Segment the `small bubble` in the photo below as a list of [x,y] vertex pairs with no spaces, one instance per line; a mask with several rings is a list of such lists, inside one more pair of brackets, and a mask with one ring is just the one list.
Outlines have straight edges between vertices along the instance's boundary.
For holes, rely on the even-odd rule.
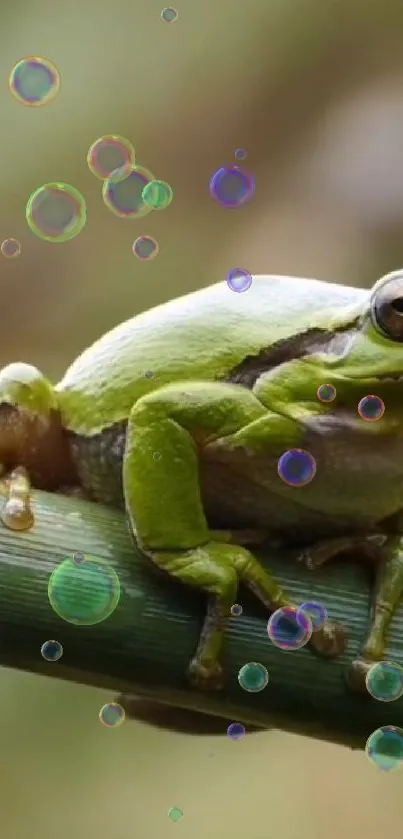
[[240,604],[236,603],[231,606],[231,615],[236,617],[241,615],[243,611],[242,607]]
[[238,741],[244,738],[246,732],[245,728],[242,724],[238,722],[234,722],[229,725],[227,729],[227,733],[228,737],[234,741]]
[[171,7],[165,7],[161,12],[161,19],[166,23],[172,23],[176,21],[178,17],[178,11]]
[[250,273],[244,269],[240,268],[233,268],[228,272],[227,279],[227,284],[231,291],[238,293],[241,293],[246,291],[251,287],[252,283],[252,277]]
[[102,706],[99,712],[99,721],[106,727],[111,728],[115,728],[121,725],[125,719],[125,712],[123,707],[119,703],[111,702]]
[[48,640],[42,644],[41,649],[41,654],[44,659],[49,662],[56,662],[62,657],[63,653],[63,649],[62,645],[59,641],[55,640]]
[[162,210],[167,208],[173,200],[173,191],[171,187],[167,182],[160,180],[153,180],[146,184],[142,192],[142,198],[146,205],[153,210]]
[[102,191],[103,200],[105,205],[112,213],[120,218],[130,219],[141,218],[151,212],[151,208],[145,202],[142,196],[144,188],[149,182],[155,180],[153,175],[149,170],[142,166],[136,164],[131,170],[123,179],[120,172],[112,173],[110,178],[106,179],[103,184]]
[[101,180],[112,179],[122,180],[128,175],[135,164],[135,151],[132,143],[119,135],[104,135],[96,140],[90,147],[87,154],[87,163],[91,173]]
[[385,772],[394,771],[403,767],[403,729],[393,726],[387,725],[379,728],[370,735],[366,743],[365,752],[370,761],[381,770]]
[[295,607],[287,606],[280,608],[273,613],[269,619],[267,626],[267,631],[269,638],[276,647],[285,651],[293,651],[301,648],[308,643],[312,636],[313,630],[311,619],[305,612],[301,612]]
[[381,661],[372,665],[366,676],[366,686],[368,691],[373,698],[379,701],[390,702],[397,700],[403,695],[403,668],[396,663],[388,661]]
[[18,240],[13,238],[9,238],[4,240],[1,244],[1,254],[6,258],[11,259],[15,258],[19,256],[21,252],[21,245]]
[[336,388],[332,384],[326,383],[328,384],[323,384],[318,387],[317,393],[317,397],[321,402],[325,403],[329,403],[333,401],[336,397]]
[[43,185],[32,193],[26,205],[26,219],[29,227],[34,234],[45,241],[54,242],[67,242],[79,234],[85,225],[87,216],[87,211],[85,199],[76,189],[67,184],[54,182]]
[[328,618],[327,610],[323,605],[315,601],[306,601],[298,608],[296,616],[298,622],[301,621],[303,630],[305,627],[305,616],[307,615],[311,621],[313,632],[317,631],[323,627]]
[[157,451],[153,453],[153,458],[156,462],[157,461],[161,460],[162,456],[163,455],[159,452]]
[[21,103],[30,107],[37,107],[46,105],[56,96],[60,88],[60,75],[58,70],[54,64],[45,58],[31,56],[20,60],[12,69],[9,78],[9,85],[12,95]]
[[149,379],[153,378],[153,374],[154,375],[152,371],[147,371],[144,373],[144,377],[148,379]]
[[118,605],[120,597],[120,586],[119,579],[114,569],[102,560],[87,555],[84,562],[78,564],[70,557],[60,563],[51,574],[48,585],[48,596],[50,604],[56,614],[64,620],[75,625],[90,626],[100,623],[110,617]]
[[178,822],[182,819],[183,815],[184,815],[182,810],[178,807],[176,806],[172,806],[168,811],[168,816],[170,820],[174,822]]
[[78,565],[82,564],[85,560],[85,556],[84,554],[79,552],[75,552],[72,556],[73,562]]
[[301,449],[290,449],[281,456],[278,461],[278,474],[283,481],[290,486],[295,487],[301,487],[305,486],[311,482],[315,476],[316,472],[316,463],[314,457],[308,452]]
[[245,149],[241,148],[237,148],[235,151],[235,156],[237,160],[242,160],[246,159],[247,155],[247,153]]
[[132,245],[133,254],[138,257],[142,261],[149,261],[155,258],[159,251],[159,244],[152,236],[144,235],[137,238]]
[[251,201],[255,193],[256,184],[254,176],[244,169],[234,164],[229,165],[219,168],[213,175],[210,181],[209,188],[211,197],[223,207],[227,209],[238,208],[247,204]]
[[357,410],[359,415],[364,421],[371,422],[379,420],[383,415],[385,411],[385,406],[381,398],[375,395],[367,395],[360,400]]
[[262,691],[268,685],[269,678],[267,669],[261,664],[257,662],[250,662],[242,666],[238,674],[238,681],[240,685],[245,691],[254,693]]

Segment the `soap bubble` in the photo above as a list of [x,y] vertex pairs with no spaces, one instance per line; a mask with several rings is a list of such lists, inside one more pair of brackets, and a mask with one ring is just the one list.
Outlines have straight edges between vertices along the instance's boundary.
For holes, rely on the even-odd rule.
[[235,156],[237,160],[242,160],[246,159],[247,155],[247,153],[245,149],[241,148],[237,148],[235,151]]
[[120,598],[120,588],[119,579],[115,571],[104,561],[95,557],[86,555],[84,562],[78,564],[70,557],[59,564],[51,574],[48,585],[48,596],[50,604],[57,615],[67,622],[77,625],[88,626],[97,624],[105,620],[113,613],[117,606]]
[[365,751],[368,758],[380,769],[385,772],[395,771],[403,766],[403,729],[393,726],[387,725],[379,728],[370,735],[366,743]]
[[383,415],[385,411],[385,406],[381,398],[375,395],[367,395],[360,400],[357,410],[360,417],[365,421],[371,422],[379,420]]
[[290,486],[295,487],[301,487],[305,486],[311,482],[315,476],[316,472],[316,463],[314,457],[307,451],[300,449],[290,449],[281,456],[278,461],[278,474],[283,481]]
[[111,702],[102,706],[99,712],[99,721],[106,727],[111,728],[115,728],[121,725],[125,719],[125,710],[119,703]]
[[247,291],[251,287],[252,283],[252,277],[250,273],[244,269],[240,268],[233,268],[228,272],[227,279],[227,285],[233,292],[240,293]]
[[168,810],[168,816],[170,820],[174,822],[178,822],[182,819],[183,815],[183,811],[178,807],[174,806]]
[[336,388],[331,384],[323,384],[318,387],[317,393],[317,397],[321,402],[325,403],[329,403],[333,401],[336,397]]
[[144,235],[139,237],[133,242],[132,249],[133,254],[138,257],[142,261],[149,261],[155,258],[159,251],[159,245],[156,239],[148,235]]
[[177,20],[178,16],[178,11],[171,7],[166,7],[162,10],[161,14],[161,18],[164,22],[169,23],[175,22]]
[[242,666],[238,674],[238,682],[243,689],[248,692],[254,693],[262,691],[268,685],[269,678],[267,669],[261,664],[257,662],[250,662]]
[[4,240],[1,244],[1,254],[6,258],[11,259],[15,258],[19,256],[21,252],[21,245],[18,240],[13,238],[9,238]]
[[173,200],[173,191],[171,187],[167,182],[160,180],[153,180],[147,183],[142,192],[142,200],[153,210],[162,210],[167,208]]
[[301,620],[303,628],[305,628],[305,615],[308,615],[312,623],[313,632],[317,631],[323,627],[328,618],[327,610],[323,605],[315,601],[306,601],[298,608],[296,617],[299,622]]
[[234,616],[239,616],[242,614],[243,610],[241,605],[237,603],[231,606],[231,615]]
[[107,208],[113,213],[120,218],[132,219],[141,218],[151,212],[151,208],[145,202],[142,197],[144,187],[151,181],[155,180],[153,175],[147,168],[137,165],[131,169],[130,173],[122,179],[118,179],[119,173],[112,173],[112,177],[104,181],[102,192],[104,202]]
[[78,565],[82,564],[85,560],[85,556],[83,553],[79,552],[75,552],[72,556],[73,561]]
[[47,59],[39,57],[28,57],[20,60],[12,69],[9,78],[9,86],[12,94],[19,102],[27,106],[34,107],[42,106],[47,104],[58,94],[60,87],[60,75],[58,70],[54,64]]
[[122,180],[128,175],[135,164],[135,150],[131,142],[119,135],[104,135],[96,140],[90,147],[87,154],[87,163],[90,170],[98,179],[103,180],[109,179],[114,180]]
[[31,194],[26,206],[26,219],[29,227],[34,234],[45,241],[54,242],[67,242],[79,234],[85,226],[87,215],[86,202],[80,192],[71,186],[63,183],[53,182],[40,187]]
[[241,723],[235,722],[229,725],[227,729],[227,733],[228,737],[234,741],[238,741],[244,738],[246,731],[244,726]]
[[366,678],[366,686],[368,691],[373,698],[379,701],[390,702],[397,700],[403,695],[403,668],[396,663],[388,661],[382,661],[373,664],[367,673]]
[[313,630],[312,622],[308,614],[301,612],[297,608],[289,606],[278,608],[270,617],[267,626],[268,635],[274,646],[285,651],[292,651],[300,649],[308,643],[312,636]]
[[56,640],[48,640],[42,644],[41,649],[41,654],[44,659],[49,662],[56,662],[62,657],[63,653],[63,648],[60,642]]
[[211,197],[218,203],[225,208],[229,209],[244,206],[250,202],[254,196],[256,184],[255,179],[253,175],[237,165],[233,164],[219,168],[213,175],[210,181],[209,188]]

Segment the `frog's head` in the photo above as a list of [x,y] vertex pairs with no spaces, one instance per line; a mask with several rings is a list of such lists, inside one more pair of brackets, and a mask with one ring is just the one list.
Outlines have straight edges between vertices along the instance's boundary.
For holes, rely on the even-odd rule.
[[356,384],[360,382],[371,392],[370,387],[378,388],[384,387],[389,391],[403,397],[403,269],[389,273],[380,279],[374,286],[352,328],[348,330],[342,353],[333,355],[331,351],[324,359],[329,373],[334,372],[338,378]]
[[25,465],[36,480],[37,485],[51,488],[59,483],[58,472],[64,473],[59,477],[62,479],[66,470],[66,446],[55,393],[52,385],[38,369],[31,365],[19,362],[9,364],[0,371],[0,465],[7,469]]

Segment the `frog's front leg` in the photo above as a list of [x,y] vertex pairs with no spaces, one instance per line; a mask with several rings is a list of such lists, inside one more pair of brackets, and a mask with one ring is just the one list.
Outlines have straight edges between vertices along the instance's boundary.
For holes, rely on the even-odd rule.
[[[250,391],[238,386],[221,383],[193,382],[166,386],[142,398],[134,405],[129,419],[123,469],[123,480],[126,508],[141,547],[156,565],[184,584],[201,589],[208,594],[207,614],[196,653],[190,666],[190,676],[193,683],[204,688],[222,687],[223,678],[221,662],[225,626],[235,599],[239,580],[248,586],[271,611],[284,605],[292,605],[271,575],[248,550],[236,544],[228,544],[211,538],[202,504],[199,482],[198,448],[216,440],[231,441],[237,446],[237,434],[242,436],[241,445],[255,447],[256,436],[262,445],[270,437],[271,445],[278,445],[280,454],[285,446],[295,444],[296,422],[270,412]],[[343,631],[329,621],[323,630],[314,634],[312,642],[318,651],[327,656],[337,655],[344,650],[345,640]]]

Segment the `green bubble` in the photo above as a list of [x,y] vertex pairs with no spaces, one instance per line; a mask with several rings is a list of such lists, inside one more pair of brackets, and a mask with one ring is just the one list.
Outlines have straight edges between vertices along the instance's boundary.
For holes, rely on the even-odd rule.
[[388,725],[383,726],[372,733],[367,741],[365,750],[367,756],[375,766],[385,772],[394,771],[403,767],[403,729],[394,726]]
[[32,193],[26,205],[26,219],[29,227],[34,234],[43,240],[56,243],[67,242],[79,234],[85,226],[87,215],[87,209],[85,199],[78,190],[68,184],[53,182],[41,186]]
[[154,210],[162,210],[167,208],[172,201],[173,197],[173,190],[169,184],[161,180],[153,180],[146,184],[142,192],[142,198],[147,206]]
[[168,816],[172,822],[177,822],[181,820],[183,816],[183,812],[179,807],[175,806],[174,806],[169,809],[168,814]]
[[264,665],[257,662],[250,662],[242,666],[238,674],[238,680],[241,687],[248,692],[259,692],[267,686],[269,679],[268,672]]
[[96,557],[86,555],[84,561],[77,564],[73,557],[69,557],[58,565],[51,574],[48,585],[48,596],[50,604],[56,614],[64,620],[75,625],[88,626],[98,624],[105,620],[113,613],[117,606],[120,598],[120,586],[119,579],[115,571],[104,561]]

